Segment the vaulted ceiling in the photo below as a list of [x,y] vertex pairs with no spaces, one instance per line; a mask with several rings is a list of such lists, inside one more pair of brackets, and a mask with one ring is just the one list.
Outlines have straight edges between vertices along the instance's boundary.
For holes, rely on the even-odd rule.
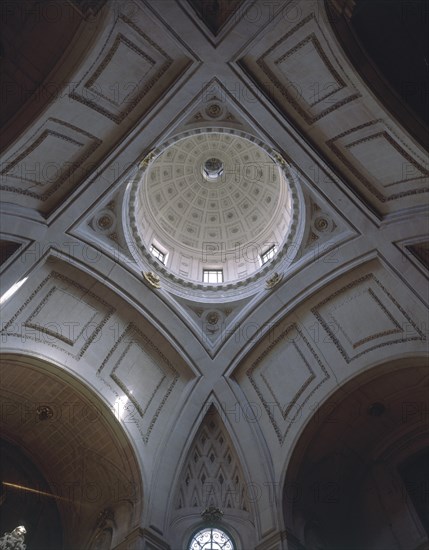
[[[178,474],[186,471],[192,441],[206,417],[208,401],[231,412],[216,426],[229,431],[228,446],[237,445],[233,460],[243,462],[238,471],[263,486],[264,480],[283,480],[291,449],[312,410],[311,406],[360,371],[395,358],[426,353],[428,238],[427,210],[428,182],[427,155],[416,118],[414,133],[387,108],[353,64],[338,39],[338,26],[344,15],[337,0],[326,9],[324,2],[273,3],[250,0],[202,3],[184,0],[145,1],[69,2],[80,13],[79,25],[58,37],[64,52],[58,60],[49,49],[43,69],[31,80],[39,93],[22,101],[26,85],[16,76],[19,98],[10,98],[1,167],[1,206],[2,294],[20,280],[26,282],[2,307],[2,345],[7,353],[36,357],[68,371],[90,387],[123,425],[143,473],[145,521],[167,534],[172,511],[165,515],[165,499],[173,485],[171,511],[177,506]],[[157,146],[215,130],[261,143],[288,177],[298,207],[291,242],[281,258],[256,277],[219,291],[169,277],[155,259],[139,254],[129,236],[129,192],[141,167],[156,167]],[[255,537],[260,541],[280,528],[282,512],[264,497],[253,505]],[[251,402],[257,407],[258,423],[230,420],[235,404]],[[54,91],[44,103],[37,100],[47,88]],[[28,398],[19,387],[20,399]],[[143,275],[154,271],[155,279]]]

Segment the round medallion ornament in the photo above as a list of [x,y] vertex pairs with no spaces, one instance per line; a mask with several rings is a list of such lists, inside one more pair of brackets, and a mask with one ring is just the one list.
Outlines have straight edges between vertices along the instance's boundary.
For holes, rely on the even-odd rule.
[[208,106],[205,110],[207,116],[214,119],[218,118],[222,115],[223,111],[222,107],[217,103],[212,103],[212,104]]
[[315,220],[314,226],[319,232],[323,232],[327,231],[329,227],[329,223],[327,219],[319,216]]
[[104,209],[99,212],[95,215],[93,222],[93,226],[95,230],[99,233],[103,234],[107,234],[113,232],[115,228],[116,224],[116,216],[110,209]]
[[37,407],[36,412],[39,421],[45,421],[51,419],[54,415],[54,413],[51,407],[46,405],[41,405]]
[[215,325],[218,323],[219,319],[219,315],[218,313],[214,311],[211,311],[207,314],[206,319],[207,323],[210,325]]
[[314,216],[312,221],[312,225],[314,232],[318,235],[329,233],[333,230],[333,222],[331,218],[326,213],[318,211]]

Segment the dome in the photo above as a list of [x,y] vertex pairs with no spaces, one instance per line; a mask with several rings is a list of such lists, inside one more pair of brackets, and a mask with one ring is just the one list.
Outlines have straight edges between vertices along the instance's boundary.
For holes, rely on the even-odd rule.
[[275,153],[256,141],[227,131],[213,131],[189,134],[166,144],[155,151],[142,164],[132,183],[130,206],[131,234],[141,254],[152,261],[155,271],[186,283],[193,283],[201,287],[205,285],[214,288],[239,284],[256,274],[264,272],[275,257],[281,252],[288,237],[295,216],[293,194],[283,166],[275,158]]

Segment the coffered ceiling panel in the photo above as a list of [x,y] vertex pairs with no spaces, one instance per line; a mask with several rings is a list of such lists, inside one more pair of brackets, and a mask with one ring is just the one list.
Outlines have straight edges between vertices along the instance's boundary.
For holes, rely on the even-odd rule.
[[[252,363],[245,374],[253,389],[257,394],[274,429],[279,443],[282,445],[291,426],[300,415],[302,410],[311,395],[331,377],[323,360],[317,353],[299,326],[294,323],[285,327],[271,343]],[[279,384],[284,369],[288,370],[287,397],[285,400],[286,390],[286,385]]]
[[162,47],[145,33],[140,26],[121,13],[114,28],[108,38],[99,57],[93,65],[85,74],[71,94],[70,97],[101,113],[115,122],[120,123],[152,88],[172,64],[173,60]]
[[97,338],[114,310],[102,299],[83,286],[53,270],[37,287],[14,315],[10,318],[4,317],[5,322],[1,332],[5,341],[14,338],[19,338],[23,342],[32,341],[43,346],[50,346],[78,360],[82,357],[88,348]]
[[[253,45],[248,54],[243,57],[240,62],[249,69],[252,74],[267,91],[270,97],[280,103],[282,109],[292,108],[308,125],[312,125],[324,117],[332,113],[347,103],[357,99],[360,95],[350,82],[338,60],[332,54],[332,50],[314,13],[311,13],[294,26],[290,24],[285,27],[289,30],[284,32],[285,26],[277,24],[276,31],[266,35],[259,43]],[[280,29],[283,29],[281,38],[277,39]]]
[[[301,130],[317,143],[325,157],[344,177],[346,182],[380,217],[401,208],[416,206],[423,200],[420,194],[429,192],[429,174],[425,166],[425,153],[404,131],[392,121],[387,113],[374,98],[366,86],[354,74],[350,63],[344,56],[333,36],[329,21],[322,5],[316,6],[310,3],[300,3],[300,11],[303,16],[300,20],[285,17],[281,12],[268,25],[267,32],[255,38],[237,60],[238,65],[256,86],[264,90],[266,103],[273,105],[286,119],[292,118]],[[396,199],[408,197],[399,205]]]
[[[37,208],[48,219],[58,205],[88,178],[96,166],[110,152],[112,144],[118,141],[136,122],[148,113],[192,66],[197,63],[197,59],[175,34],[168,31],[152,11],[138,3],[119,3],[106,12],[100,11],[98,17],[107,29],[97,34],[90,53],[81,64],[74,60],[73,71],[66,79],[59,65],[54,71],[50,87],[56,90],[55,98],[24,135],[12,144],[5,152],[1,167],[2,183],[1,187],[10,201],[29,208]],[[76,56],[82,59],[76,43]],[[73,58],[74,49],[68,53]]]
[[275,43],[257,59],[257,63],[272,85],[279,90],[281,94],[305,121],[310,125],[349,102],[360,96],[347,82],[345,78],[328,48],[326,42],[313,14],[302,21]]
[[2,181],[1,188],[5,197],[10,196],[13,202],[16,195],[24,196],[26,206],[34,206],[41,202],[46,203],[45,208],[64,197],[82,175],[79,168],[101,144],[101,140],[90,133],[67,122],[56,118],[48,118],[5,162],[1,173]]
[[[117,395],[118,403],[121,403],[124,410],[122,415],[125,422],[132,422],[137,424],[143,440],[146,443],[154,425],[166,401],[177,385],[182,385],[178,371],[157,346],[153,343],[133,324],[129,324],[108,352],[97,371],[97,376]],[[122,391],[126,397],[121,400]]]
[[[413,320],[378,279],[371,273],[340,289],[318,304],[311,310],[320,324],[329,336],[329,340],[333,341],[342,355],[348,363],[379,347],[396,343],[417,340],[424,341],[426,338],[420,323]],[[366,320],[368,311],[371,311],[371,324]],[[354,311],[352,316],[350,307]]]
[[426,167],[424,158],[420,157],[417,152],[411,150],[381,121],[373,121],[348,130],[329,140],[327,144],[331,150],[349,169],[362,185],[382,202],[390,201],[403,197],[429,192],[429,172]]

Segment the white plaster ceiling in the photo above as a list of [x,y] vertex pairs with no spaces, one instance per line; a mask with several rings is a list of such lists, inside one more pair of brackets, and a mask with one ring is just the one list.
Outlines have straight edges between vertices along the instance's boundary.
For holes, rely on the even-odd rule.
[[[20,245],[2,264],[2,293],[19,281],[26,282],[2,307],[2,344],[7,353],[37,356],[79,375],[113,410],[118,399],[138,394],[140,407],[121,420],[141,462],[145,482],[144,525],[152,525],[170,541],[178,540],[166,517],[168,501],[208,401],[217,399],[226,425],[248,478],[264,489],[254,508],[257,543],[281,529],[280,491],[287,462],[304,425],[323,400],[348,378],[380,364],[427,354],[427,158],[421,144],[411,137],[360,79],[335,36],[321,2],[276,3],[244,2],[249,9],[230,19],[214,40],[187,2],[147,0],[125,2],[112,0],[87,24],[49,78],[59,86],[55,99],[29,117],[30,104],[19,114],[19,137],[6,140],[2,169],[1,240]],[[156,270],[157,264],[139,261],[122,227],[124,193],[140,162],[159,145],[186,131],[204,133],[216,123],[216,127],[251,134],[284,156],[290,172],[289,187],[302,195],[300,218],[306,225],[287,262],[271,263],[279,274],[278,285],[265,285],[272,273],[265,272],[247,295],[244,286],[216,297],[203,288],[198,294],[191,285],[181,294],[174,294],[166,279],[158,290],[146,284],[142,271]],[[183,250],[194,210],[203,219],[211,210],[196,203],[206,188],[202,182],[193,199],[185,200],[186,189],[179,190],[175,179],[176,197],[164,209],[156,206],[156,195],[149,194],[148,211],[154,223],[168,221],[169,207],[179,216],[178,201],[183,199],[185,214],[174,228],[174,246]],[[231,212],[243,223],[242,201],[249,200],[265,221],[279,219],[274,208],[234,185],[241,196]],[[196,251],[211,223],[231,242],[228,217],[217,224],[206,220],[192,248]],[[167,361],[150,362],[140,350],[168,353]],[[251,223],[239,229],[243,238],[265,234]],[[273,205],[286,200],[268,183],[260,193],[273,192]],[[229,213],[222,206],[222,188],[215,189],[218,216]],[[258,422],[249,421],[243,414],[248,404],[254,404]],[[92,47],[82,52],[82,34],[91,35]],[[214,117],[205,108],[217,102],[222,111]],[[148,57],[156,61],[152,69],[139,61]],[[275,498],[265,490],[267,482],[275,492]],[[35,388],[34,400],[45,395]],[[66,331],[81,326],[73,337]]]
[[[167,268],[173,273],[201,282],[203,266],[223,268],[225,281],[250,275],[261,267],[260,254],[273,245],[280,247],[286,238],[292,218],[292,197],[284,172],[267,152],[247,139],[233,134],[211,132],[191,135],[180,140],[166,148],[149,166],[138,183],[137,200],[130,204],[138,233],[148,250],[153,242],[167,253]],[[205,177],[203,171],[205,163],[212,158],[220,159],[224,173],[212,179]]]

